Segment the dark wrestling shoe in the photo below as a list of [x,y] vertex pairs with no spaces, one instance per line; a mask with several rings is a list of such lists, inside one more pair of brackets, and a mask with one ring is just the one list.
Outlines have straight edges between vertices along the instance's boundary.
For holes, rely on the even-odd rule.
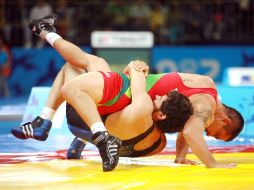
[[67,155],[67,159],[82,159],[82,158],[81,154],[86,144],[82,141],[76,137],[75,137],[68,150]]
[[52,123],[50,120],[42,119],[42,118],[38,116],[32,122],[28,122],[24,124],[19,127],[13,128],[11,129],[11,133],[16,137],[20,139],[26,139],[30,138],[35,139],[41,141],[45,141],[47,138],[52,125]]
[[98,132],[93,135],[92,139],[95,143],[96,145],[99,150],[100,155],[102,159],[103,169],[104,172],[111,171],[117,166],[119,158],[119,151],[121,143],[121,140],[115,137],[108,134],[108,132],[104,131],[102,132]]
[[49,32],[56,32],[56,29],[54,25],[55,25],[56,19],[56,15],[51,15],[44,17],[40,19],[36,19],[32,20],[30,24],[29,23],[29,27],[33,34],[37,35],[35,36],[40,36],[42,31]]

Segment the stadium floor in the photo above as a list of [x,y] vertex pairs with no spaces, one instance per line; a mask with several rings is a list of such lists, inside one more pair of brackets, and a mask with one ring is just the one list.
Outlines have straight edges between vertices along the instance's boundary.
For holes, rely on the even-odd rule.
[[[30,160],[20,163],[10,164],[2,163],[0,167],[0,190],[11,189],[43,189],[54,190],[59,189],[63,190],[76,189],[99,189],[111,190],[128,189],[163,189],[180,190],[184,189],[197,190],[203,189],[208,190],[229,190],[250,189],[254,188],[253,180],[254,160],[254,153],[218,153],[214,155],[219,162],[233,162],[239,165],[233,169],[206,169],[203,165],[193,166],[186,166],[173,164],[174,155],[158,155],[150,157],[137,159],[121,159],[119,164],[116,169],[112,172],[103,173],[98,155],[88,155],[84,160],[66,160],[63,158],[57,158],[54,153],[39,153],[41,154],[15,155],[10,156],[4,155],[0,156],[2,162],[4,157],[8,160],[12,157],[12,162],[15,157],[21,159],[25,157]],[[65,152],[57,152],[64,157]],[[197,160],[192,154],[190,158]]]
[[[130,189],[148,189],[197,190],[201,189],[212,190],[222,190],[254,189],[253,179],[254,163],[254,144],[253,138],[241,138],[228,144],[208,139],[209,146],[215,157],[218,161],[227,163],[232,162],[237,163],[237,167],[232,169],[207,169],[203,165],[191,166],[173,164],[175,149],[174,144],[175,138],[169,138],[167,148],[160,154],[151,157],[135,158],[121,158],[117,168],[112,172],[103,173],[100,158],[97,151],[94,147],[90,146],[82,153],[85,159],[79,160],[66,160],[66,151],[73,138],[71,135],[50,135],[47,141],[43,142],[39,142],[34,140],[22,140],[16,139],[8,132],[13,125],[19,125],[20,121],[13,119],[10,120],[0,119],[1,128],[0,133],[0,190],[22,189],[27,190],[39,189],[46,190],[56,189],[66,190],[73,189],[77,190],[82,189],[103,189],[107,190]],[[17,109],[7,109],[12,110],[24,109],[21,101]],[[188,158],[199,161],[194,155],[189,155]],[[0,112],[4,107],[0,105]]]

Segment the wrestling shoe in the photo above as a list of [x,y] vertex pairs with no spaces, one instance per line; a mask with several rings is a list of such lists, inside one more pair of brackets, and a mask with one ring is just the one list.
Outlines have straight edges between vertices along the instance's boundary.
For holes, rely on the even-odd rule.
[[98,132],[93,135],[92,139],[95,143],[97,147],[99,150],[100,155],[102,159],[103,170],[104,172],[111,171],[117,166],[119,158],[119,151],[121,143],[121,140],[115,137],[108,134],[108,132],[104,131],[102,132]]
[[67,159],[82,159],[82,158],[81,154],[86,144],[82,141],[76,137],[75,137],[71,144],[69,149],[68,150],[67,155]]
[[11,129],[11,133],[16,137],[20,139],[26,139],[30,138],[35,139],[41,141],[45,141],[47,138],[52,125],[52,123],[50,120],[42,119],[41,117],[37,116],[32,122],[28,122],[18,127]]
[[40,19],[36,19],[32,20],[30,24],[29,23],[29,27],[33,34],[35,34],[37,36],[41,36],[43,31],[48,32],[46,33],[51,32],[56,32],[56,29],[54,25],[55,25],[56,19],[56,15],[51,15],[44,17]]

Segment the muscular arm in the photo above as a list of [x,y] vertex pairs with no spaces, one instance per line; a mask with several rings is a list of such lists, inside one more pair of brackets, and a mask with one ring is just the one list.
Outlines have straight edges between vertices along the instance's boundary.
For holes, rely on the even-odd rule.
[[208,149],[208,147],[205,141],[203,134],[204,129],[212,124],[214,120],[214,116],[216,108],[216,102],[208,95],[196,95],[192,97],[191,96],[190,100],[192,103],[194,110],[194,114],[189,118],[184,127],[183,132],[183,136],[186,142],[192,150],[193,153],[204,163],[206,167],[211,168],[230,168],[235,167],[235,164],[231,163],[220,163],[216,162],[216,161],[212,154]]
[[152,101],[146,91],[146,81],[145,74],[142,72],[136,71],[133,65],[130,66],[129,72],[131,80],[131,85],[130,83],[132,98],[132,102],[130,106],[137,115],[135,116],[139,117],[140,113],[142,115],[150,115],[153,109]]
[[175,163],[184,164],[196,165],[200,163],[195,161],[187,159],[186,160],[186,156],[188,152],[189,146],[185,140],[184,135],[183,137],[183,133],[179,133],[177,137],[176,144],[176,154]]
[[190,100],[192,103],[194,111],[193,115],[189,118],[184,127],[183,134],[183,136],[186,142],[189,146],[194,154],[207,166],[205,167],[216,167],[216,161],[213,156],[208,149],[208,147],[205,141],[203,134],[204,129],[212,123],[214,119],[214,113],[216,108],[214,100],[208,95],[197,95],[192,97],[191,96]]
[[214,167],[216,167],[216,161],[213,156],[208,149],[208,147],[203,136],[203,134],[204,126],[208,124],[212,117],[212,113],[210,110],[206,110],[206,111],[194,113],[187,122],[184,128],[183,135],[186,141],[192,150],[195,155],[209,168]]
[[182,132],[178,134],[176,141],[176,157],[175,161],[185,159],[189,148],[189,146],[185,140]]

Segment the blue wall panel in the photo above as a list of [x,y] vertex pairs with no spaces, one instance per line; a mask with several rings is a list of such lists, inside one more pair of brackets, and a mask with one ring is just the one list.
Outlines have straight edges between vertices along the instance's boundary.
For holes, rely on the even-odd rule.
[[247,136],[254,136],[254,87],[244,87],[238,86],[240,87],[234,87],[222,85],[217,85],[218,87],[218,91],[222,102],[231,107],[233,107],[239,111],[243,116],[245,121],[245,125],[243,130],[241,134]]
[[[226,47],[220,46],[185,46],[179,47],[154,47],[151,52],[151,67],[160,72],[169,72],[173,71],[184,72],[197,73],[211,76],[216,82],[221,82],[223,77],[223,72],[229,67],[242,67],[254,66],[254,46],[230,46]],[[13,73],[9,79],[9,83],[12,96],[29,95],[30,91],[33,86],[47,86],[51,85],[53,80],[65,61],[63,59],[53,48],[47,48],[38,50],[32,49],[13,48],[13,59],[14,57]],[[83,48],[86,52],[91,52],[91,48]]]
[[254,66],[254,46],[205,46],[182,46],[178,47],[157,47],[153,48],[152,53],[152,66],[156,71],[161,72],[170,72],[175,71],[182,72],[197,73],[211,76],[216,82],[221,82],[223,76],[223,72],[226,68],[231,67],[241,67]]
[[[64,59],[52,48],[36,49],[12,48],[13,60],[13,69],[12,74],[8,80],[9,85],[11,93],[11,96],[15,97],[16,96],[28,96],[33,86],[47,86],[51,85],[56,75],[65,62]],[[85,51],[89,52],[92,50],[89,48],[83,48]]]

